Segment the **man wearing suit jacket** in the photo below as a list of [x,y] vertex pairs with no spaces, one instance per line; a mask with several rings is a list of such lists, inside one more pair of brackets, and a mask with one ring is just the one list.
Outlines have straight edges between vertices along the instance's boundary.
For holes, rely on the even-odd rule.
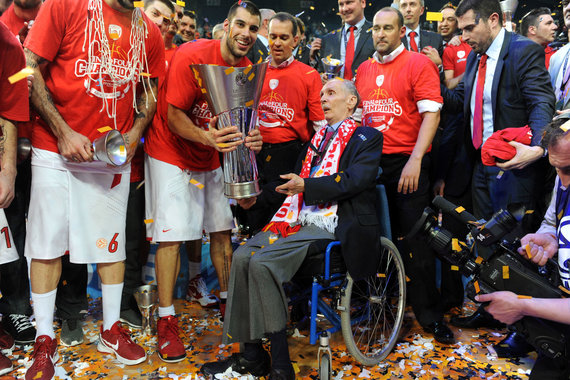
[[[465,175],[456,177],[454,181],[472,181],[474,214],[480,218],[489,219],[498,209],[505,209],[509,203],[522,202],[530,209],[537,210],[543,198],[544,176],[547,166],[545,160],[539,160],[547,152],[539,145],[545,125],[549,123],[553,116],[555,98],[544,64],[544,50],[537,44],[516,34],[505,31],[502,27],[502,14],[498,0],[463,0],[456,10],[459,28],[463,30],[463,41],[467,42],[473,50],[468,57],[463,81],[452,91],[442,87],[446,106],[456,111],[464,110],[465,127],[458,129],[457,139],[465,145],[469,159],[464,170]],[[515,158],[495,166],[484,166],[481,161],[481,146],[493,132],[511,127],[522,127],[528,124],[532,130],[533,136],[530,146],[512,142],[516,150]],[[452,323],[460,327],[479,327],[490,322],[489,316],[481,308],[470,317],[452,319]],[[486,257],[488,253],[479,248],[478,253]]]
[[360,65],[374,54],[374,48],[371,35],[371,30],[372,24],[364,18],[364,10],[366,6],[366,0],[338,0],[339,12],[343,22],[342,27],[327,34],[322,39],[314,39],[311,49],[311,58],[316,59],[319,71],[323,71],[322,63],[319,58],[315,56],[315,52],[320,49],[320,58],[330,57],[341,60],[344,65],[339,75],[345,79],[351,79],[356,75],[356,71]]
[[[323,239],[336,239],[340,240],[348,271],[356,280],[374,274],[380,257],[380,228],[374,208],[376,178],[382,150],[382,134],[372,128],[358,127],[350,117],[360,100],[353,82],[335,79],[326,83],[321,92],[321,102],[328,125],[316,133],[310,144],[299,158],[297,166],[299,175],[291,173],[281,176],[289,182],[277,187],[277,191],[288,196],[280,209],[266,228],[234,252],[230,281],[228,305],[224,323],[223,343],[244,342],[244,351],[223,361],[207,363],[200,370],[209,377],[222,372],[231,366],[234,371],[265,377],[270,372],[270,379],[295,379],[295,374],[289,356],[286,332],[288,303],[281,284],[290,280],[301,265],[312,242]],[[263,348],[261,339],[267,333],[271,342],[271,358]]]
[[440,68],[442,63],[441,58],[443,54],[443,40],[440,34],[421,29],[419,25],[420,18],[423,14],[425,9],[424,4],[424,0],[399,0],[397,3],[400,11],[404,17],[404,21],[406,28],[406,36],[401,38],[402,42],[407,49],[412,51],[424,53]]

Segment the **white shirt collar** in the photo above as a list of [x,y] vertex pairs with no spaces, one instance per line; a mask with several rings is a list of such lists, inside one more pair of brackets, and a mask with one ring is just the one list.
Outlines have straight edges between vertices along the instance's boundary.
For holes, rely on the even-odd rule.
[[400,46],[393,51],[389,54],[381,57],[377,50],[372,57],[378,62],[382,64],[385,64],[391,62],[405,50],[406,50],[405,47],[401,42]]
[[274,58],[270,55],[267,59],[269,62],[270,63],[269,67],[279,69],[287,67],[295,60],[294,55],[291,55],[287,60],[283,61],[280,65],[276,66],[271,65],[271,63],[273,59]]
[[503,44],[506,30],[502,27],[500,31],[498,34],[492,42],[491,44],[485,53],[486,53],[488,57],[494,60],[498,60]]
[[414,29],[413,30],[409,28],[406,25],[406,36],[410,37],[409,36],[409,34],[412,30],[413,31],[417,34],[415,35],[418,36],[420,35],[420,28],[418,23],[418,26]]
[[[356,28],[355,32],[360,31],[364,24],[366,20],[364,17],[361,20],[354,25]],[[349,27],[353,25],[347,24],[345,24],[344,28],[344,32],[347,33],[349,32]]]

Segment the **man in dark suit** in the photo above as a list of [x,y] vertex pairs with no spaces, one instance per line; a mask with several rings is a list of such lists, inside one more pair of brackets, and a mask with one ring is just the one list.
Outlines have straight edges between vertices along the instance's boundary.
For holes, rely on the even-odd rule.
[[407,49],[412,51],[424,53],[441,69],[441,57],[443,53],[443,39],[439,34],[419,28],[420,17],[423,15],[425,9],[424,0],[399,0],[397,3],[400,11],[404,17],[404,21],[406,28],[406,35],[402,38],[402,42]]
[[[372,56],[375,52],[371,35],[372,24],[364,18],[364,10],[366,6],[366,0],[338,0],[339,12],[343,22],[342,27],[327,34],[322,39],[315,39],[311,47],[311,60],[315,62],[319,71],[323,72],[323,67],[320,58],[330,57],[341,60],[344,65],[339,75],[345,79],[351,79],[356,75],[356,71],[360,64]],[[320,50],[318,57],[315,53]]]
[[[442,87],[446,107],[456,111],[463,110],[465,125],[457,130],[457,140],[465,146],[468,158],[463,174],[453,180],[465,183],[472,180],[473,205],[475,216],[488,220],[497,210],[506,208],[509,203],[521,202],[538,215],[544,197],[543,192],[547,163],[541,159],[547,152],[539,145],[544,127],[551,119],[554,112],[554,94],[544,64],[544,50],[533,42],[516,34],[505,31],[502,27],[502,14],[498,0],[463,0],[456,10],[459,28],[463,30],[463,41],[467,42],[473,50],[468,57],[463,81],[453,91]],[[481,161],[481,146],[493,132],[511,127],[522,127],[529,124],[533,134],[530,146],[512,142],[516,150],[515,158],[495,166],[484,166]],[[456,326],[476,328],[489,323],[490,317],[481,308],[470,317],[451,319]],[[478,247],[479,254],[485,256],[489,254]]]
[[260,27],[258,31],[257,38],[252,49],[248,52],[247,56],[250,61],[254,64],[261,63],[268,57],[269,53],[268,27],[270,19],[275,15],[275,11],[271,9],[260,9],[261,17],[262,19]]
[[[311,143],[299,158],[297,167],[302,175],[288,174],[281,176],[289,182],[277,187],[276,191],[289,196],[265,229],[235,251],[231,270],[228,306],[224,322],[223,343],[244,342],[244,351],[223,361],[207,363],[201,367],[202,374],[213,376],[228,369],[257,376],[266,376],[271,370],[270,379],[295,379],[295,374],[289,356],[286,332],[288,304],[281,284],[290,280],[301,265],[309,247],[315,240],[328,239],[340,240],[348,271],[356,280],[374,274],[380,257],[379,243],[380,229],[374,208],[376,178],[382,150],[382,134],[372,128],[358,127],[350,117],[360,100],[353,82],[335,79],[326,83],[321,92],[321,101],[328,126],[316,134]],[[271,359],[261,344],[261,338],[267,334],[271,342]]]

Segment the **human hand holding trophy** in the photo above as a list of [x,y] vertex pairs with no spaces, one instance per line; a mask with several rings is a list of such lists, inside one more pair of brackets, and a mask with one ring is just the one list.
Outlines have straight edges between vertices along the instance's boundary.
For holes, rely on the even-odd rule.
[[224,192],[227,198],[241,199],[253,197],[261,192],[258,180],[255,152],[261,150],[262,140],[257,126],[257,108],[268,63],[264,63],[245,67],[229,67],[200,64],[192,65],[193,72],[211,111],[215,116],[210,123],[209,130],[205,136],[207,141],[217,150],[224,153]]

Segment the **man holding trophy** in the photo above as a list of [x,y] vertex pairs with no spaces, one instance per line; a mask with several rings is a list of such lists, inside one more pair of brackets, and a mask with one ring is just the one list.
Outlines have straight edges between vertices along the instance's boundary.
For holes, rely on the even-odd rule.
[[[182,241],[201,241],[203,229],[209,232],[212,261],[217,272],[220,285],[221,311],[223,316],[228,283],[232,250],[230,238],[233,220],[229,204],[224,194],[235,197],[233,184],[224,183],[219,157],[219,152],[226,153],[226,170],[230,165],[231,154],[246,150],[242,144],[253,151],[261,150],[261,136],[257,130],[252,130],[244,140],[233,119],[221,114],[219,124],[227,128],[216,129],[218,110],[209,103],[215,95],[208,92],[218,90],[204,85],[207,80],[198,74],[198,68],[218,69],[241,84],[254,83],[256,69],[245,56],[256,41],[260,20],[260,12],[252,2],[241,0],[231,7],[224,23],[224,35],[222,40],[198,40],[181,46],[172,60],[166,82],[159,97],[158,109],[145,141],[147,186],[146,191],[147,236],[159,243],[155,264],[159,295],[158,346],[159,357],[166,362],[177,362],[186,358],[185,349],[178,333],[178,324],[173,303],[173,290],[180,266],[179,249]],[[216,98],[229,102],[241,96],[235,92]]]

